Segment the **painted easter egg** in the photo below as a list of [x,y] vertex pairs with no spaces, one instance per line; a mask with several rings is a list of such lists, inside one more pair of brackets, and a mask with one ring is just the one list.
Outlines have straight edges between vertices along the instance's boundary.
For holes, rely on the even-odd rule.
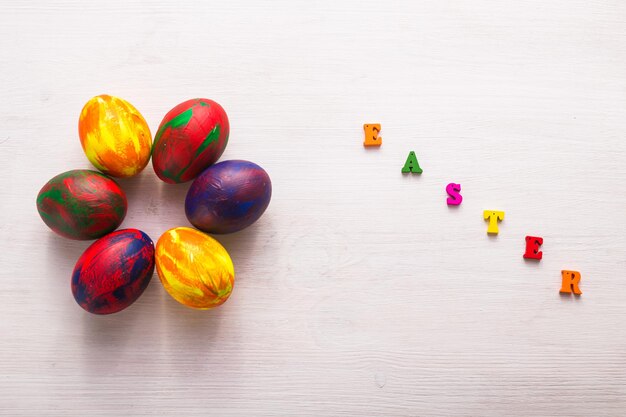
[[113,232],[98,240],[88,247],[78,260],[72,274],[71,287],[75,299],[82,308],[91,313],[98,314],[108,314],[118,312],[126,308],[139,298],[149,283],[154,271],[154,246],[152,240],[142,231],[135,229],[124,229]]
[[207,235],[194,229],[185,227],[179,227],[168,230],[157,241],[155,258],[158,276],[167,292],[176,300],[183,305],[198,309],[207,309],[219,306],[227,300],[231,293],[234,283],[234,267],[228,252],[218,241]]
[[146,166],[150,158],[152,141],[150,130],[144,118],[130,103],[120,98],[106,95],[99,95],[89,100],[82,109],[79,120],[79,135],[84,152],[91,163],[99,170],[109,175],[117,177],[129,177],[137,174]]
[[152,154],[152,162],[154,170],[158,177],[168,183],[183,183],[191,180],[200,174],[203,170],[217,161],[224,151],[229,137],[229,121],[224,109],[217,103],[208,99],[192,99],[179,104],[167,113],[161,123],[156,134]]
[[206,169],[192,184],[186,196],[185,209],[187,217],[192,224],[199,229],[211,233],[231,233],[244,229],[259,219],[268,206],[271,198],[272,188],[271,181],[267,173],[259,166],[251,162],[240,160],[231,160],[218,163]]
[[49,228],[60,235],[71,239],[84,240],[96,239],[114,230],[122,223],[127,211],[127,200],[124,192],[114,180],[98,172],[89,170],[73,170],[57,175],[44,185],[37,197],[37,208],[40,216]]

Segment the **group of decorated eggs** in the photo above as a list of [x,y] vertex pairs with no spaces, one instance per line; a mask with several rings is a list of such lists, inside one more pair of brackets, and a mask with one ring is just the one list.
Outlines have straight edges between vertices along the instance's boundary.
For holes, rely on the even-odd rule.
[[[166,291],[177,301],[192,308],[207,309],[220,305],[230,297],[234,283],[234,268],[227,250],[207,233],[219,234],[236,232],[249,226],[261,217],[270,202],[272,188],[269,176],[260,166],[248,161],[232,160],[216,163],[224,151],[229,138],[229,121],[224,109],[214,101],[206,99],[192,99],[179,104],[164,116],[153,141],[145,118],[129,102],[113,96],[101,95],[90,99],[82,110],[79,120],[79,137],[88,160],[101,172],[89,170],[73,170],[57,175],[45,184],[37,196],[37,209],[43,221],[55,232],[69,239],[86,240],[98,239],[78,258],[71,279],[71,288],[75,299],[82,308],[94,314],[108,314],[120,311],[132,304],[143,292],[149,283],[155,269]],[[148,235],[137,229],[117,230],[126,215],[127,201],[124,191],[112,177],[131,177],[142,171],[151,159],[155,174],[166,183],[181,183],[193,180],[185,201],[185,214],[194,227],[176,227],[165,232],[157,241],[156,248]]]

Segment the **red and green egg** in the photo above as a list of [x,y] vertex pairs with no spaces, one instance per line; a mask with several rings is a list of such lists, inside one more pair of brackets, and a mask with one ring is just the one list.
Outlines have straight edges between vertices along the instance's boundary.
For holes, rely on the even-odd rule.
[[191,99],[176,106],[166,114],[159,127],[155,137],[152,153],[152,160],[154,171],[160,179],[168,183],[181,183],[189,181],[196,177],[205,169],[217,161],[224,151],[229,137],[229,122],[225,111],[217,102],[207,99]]
[[97,239],[116,229],[122,222],[127,212],[127,200],[124,192],[115,181],[101,173],[89,170],[73,170],[57,175],[46,183],[40,191],[37,197],[37,208],[40,216],[49,228],[60,235],[70,239],[83,240]]

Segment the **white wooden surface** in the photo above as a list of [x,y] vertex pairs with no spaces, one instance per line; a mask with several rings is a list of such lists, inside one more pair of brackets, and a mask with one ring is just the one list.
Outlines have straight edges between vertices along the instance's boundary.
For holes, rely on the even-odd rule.
[[[619,1],[401,1],[157,2],[65,0],[54,2],[30,1],[3,2],[0,17],[0,242],[0,414],[10,416],[214,415],[411,416],[626,416],[626,285],[626,215],[626,3]],[[169,298],[155,276],[144,296],[127,311],[103,318],[87,314],[74,303],[68,282],[74,262],[89,243],[64,240],[50,232],[36,214],[35,195],[48,178],[66,170],[89,167],[77,137],[77,118],[84,101],[101,92],[121,96],[137,106],[155,131],[163,115],[176,104],[191,97],[208,97],[223,103],[232,123],[231,139],[223,159],[249,159],[265,167],[274,181],[273,201],[263,218],[248,230],[220,239],[234,258],[237,278],[234,294],[222,308],[208,312],[190,311]],[[123,226],[141,228],[155,240],[169,227],[187,224],[182,205],[188,185],[172,186],[159,182],[149,166],[138,178],[120,182],[130,198],[129,212]],[[559,297],[560,269],[582,271],[582,298]],[[544,236],[544,260],[538,264],[522,261],[525,234]],[[382,122],[383,148],[369,151],[362,147],[362,123]],[[482,209],[502,209],[507,213],[498,238],[488,238]],[[416,150],[424,175],[404,178],[399,172],[409,150]],[[461,182],[465,201],[459,209],[446,208],[445,184]]]

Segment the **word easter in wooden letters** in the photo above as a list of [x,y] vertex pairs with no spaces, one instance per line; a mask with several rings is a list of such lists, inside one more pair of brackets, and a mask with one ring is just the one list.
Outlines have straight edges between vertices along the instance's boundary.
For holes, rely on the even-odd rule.
[[[578,296],[582,294],[579,285],[581,279],[581,275],[579,271],[561,270],[562,278],[562,285],[559,292],[563,294],[572,293]],[[525,250],[522,258],[540,261],[544,253],[538,249],[543,245],[543,238],[535,236],[525,236],[526,245]],[[382,143],[382,139],[379,135],[381,128],[381,124],[364,124],[363,126],[365,133],[364,146],[380,146]],[[484,210],[483,214],[484,220],[488,221],[487,234],[498,234],[499,230],[498,223],[504,220],[505,212],[493,210]],[[449,183],[446,187],[446,191],[449,196],[445,202],[451,206],[457,206],[461,204],[463,200],[461,193],[461,185],[456,183]],[[423,171],[421,167],[414,151],[410,151],[401,172],[405,173],[421,174]]]

